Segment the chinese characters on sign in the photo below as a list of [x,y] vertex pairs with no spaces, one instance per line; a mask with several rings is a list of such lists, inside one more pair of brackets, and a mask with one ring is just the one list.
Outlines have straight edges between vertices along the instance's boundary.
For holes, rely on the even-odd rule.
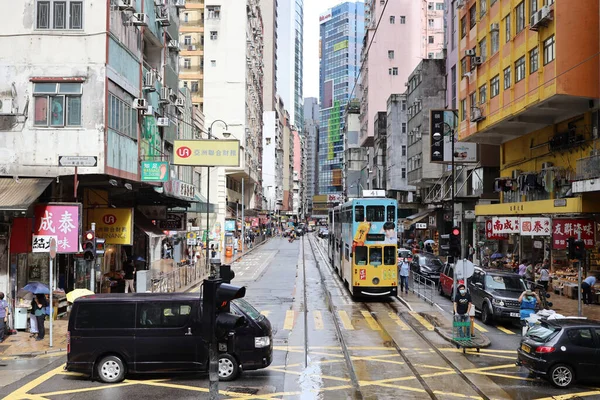
[[508,234],[497,234],[493,232],[493,224],[492,220],[487,219],[485,223],[485,231],[486,239],[489,240],[504,240],[508,239]]
[[584,242],[586,248],[593,248],[595,244],[594,225],[594,221],[583,219],[559,219],[553,220],[552,227],[552,235],[553,249],[566,249],[567,245],[567,239],[570,237],[577,239],[580,233],[580,237]]
[[75,253],[79,252],[80,220],[81,213],[79,204],[66,205],[60,205],[48,204],[35,206],[34,230],[32,240],[32,252],[49,252],[51,239],[54,238],[57,244],[57,253]]
[[520,233],[520,228],[519,217],[514,217],[509,216],[505,217],[492,217],[492,234],[513,234]]
[[430,122],[431,148],[431,162],[444,162],[444,142],[443,138],[444,134],[444,110],[431,110]]
[[158,162],[152,161],[142,161],[141,166],[141,180],[144,181],[165,182],[169,180],[169,163],[162,161]]
[[205,166],[224,166],[239,167],[240,163],[240,144],[238,140],[175,140],[174,147],[174,159],[173,164],[178,165]]
[[96,222],[96,233],[97,237],[105,239],[107,244],[133,245],[133,214],[131,208],[97,208],[87,210],[88,223]]
[[520,218],[521,235],[526,236],[551,236],[551,225],[550,218]]

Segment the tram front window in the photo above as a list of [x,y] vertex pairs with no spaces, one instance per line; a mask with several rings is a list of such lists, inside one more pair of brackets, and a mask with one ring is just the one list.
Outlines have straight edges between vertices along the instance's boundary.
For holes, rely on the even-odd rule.
[[357,246],[355,249],[354,255],[355,261],[355,265],[367,265],[367,258],[368,248],[365,246]]
[[385,206],[368,206],[366,207],[367,215],[367,221],[372,222],[384,222],[385,220]]
[[369,260],[369,264],[374,266],[378,266],[382,264],[382,248],[378,247],[371,247],[370,250]]
[[396,265],[397,261],[397,259],[396,248],[392,246],[385,246],[384,251],[384,264],[387,265]]
[[364,207],[362,206],[356,206],[355,209],[355,222],[362,222],[365,220],[364,217]]

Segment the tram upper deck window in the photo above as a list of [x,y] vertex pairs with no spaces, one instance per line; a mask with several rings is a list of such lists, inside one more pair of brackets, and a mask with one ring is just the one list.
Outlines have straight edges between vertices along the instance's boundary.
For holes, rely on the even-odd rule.
[[396,215],[394,206],[387,206],[387,217],[386,221],[389,222],[396,222]]
[[354,259],[355,265],[367,265],[367,258],[368,248],[365,246],[356,246],[354,252]]
[[367,217],[367,221],[372,222],[384,222],[385,220],[385,206],[368,206],[366,207]]
[[397,258],[396,247],[392,246],[385,246],[384,249],[384,264],[387,265],[396,265],[397,261]]
[[363,222],[364,220],[364,206],[355,206],[355,217],[354,221],[357,222]]
[[380,247],[371,247],[370,249],[369,260],[369,264],[374,266],[378,266],[382,264],[382,248]]

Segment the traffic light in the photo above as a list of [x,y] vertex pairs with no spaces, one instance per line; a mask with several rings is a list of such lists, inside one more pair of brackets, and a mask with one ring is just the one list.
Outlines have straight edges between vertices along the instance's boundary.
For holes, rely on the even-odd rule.
[[93,261],[96,256],[96,242],[95,233],[92,229],[85,232],[83,240],[83,254],[84,260],[89,261]]
[[574,243],[574,251],[573,258],[580,260],[584,260],[585,258],[585,244],[583,240],[575,240]]
[[567,238],[567,257],[570,261],[570,259],[575,259],[575,238],[571,237]]
[[230,302],[235,299],[244,297],[246,289],[243,287],[236,286],[225,283],[220,279],[205,279],[203,286],[203,317],[202,315],[205,339],[209,342],[214,338],[221,338],[244,323],[244,317],[229,313],[230,307]]
[[230,265],[220,265],[220,275],[219,275],[223,282],[228,284],[235,278],[235,274],[232,270]]
[[461,257],[461,231],[459,227],[456,226],[451,229],[449,244],[449,255],[457,258]]
[[95,239],[96,251],[96,256],[103,256],[105,253],[105,239],[101,238],[97,238]]
[[451,254],[449,253],[450,247],[449,243],[450,239],[450,235],[448,234],[444,234],[446,235],[440,235],[439,238],[440,238],[439,253],[440,256],[448,256]]

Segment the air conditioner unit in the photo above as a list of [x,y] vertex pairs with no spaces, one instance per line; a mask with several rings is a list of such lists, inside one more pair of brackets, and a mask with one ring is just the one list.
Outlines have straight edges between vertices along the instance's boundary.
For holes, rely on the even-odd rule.
[[157,22],[162,26],[170,26],[169,11],[166,7],[159,7],[161,8],[157,8],[157,15],[156,22]]
[[552,12],[551,8],[547,5],[544,5],[538,12],[540,23],[547,22],[547,21],[552,19]]
[[153,116],[154,114],[154,110],[153,106],[148,106],[146,110],[143,113],[144,116]]
[[185,8],[186,2],[186,0],[176,0],[175,3],[175,7],[180,8]]
[[15,111],[13,105],[13,98],[9,97],[4,97],[6,98],[0,98],[0,114],[3,115],[10,115],[15,114]]
[[457,0],[456,3],[457,8],[459,9],[464,7],[466,0]]
[[133,13],[131,21],[134,26],[147,26],[148,24],[149,19],[147,14],[143,13]]
[[171,102],[175,102],[177,99],[177,92],[170,88],[169,89],[169,98]]
[[536,31],[538,27],[539,23],[538,15],[537,12],[533,14],[532,13],[530,20],[530,30],[532,30]]
[[156,70],[152,69],[152,70],[146,72],[145,75],[143,83],[143,89],[147,91],[155,91],[156,75]]
[[483,62],[483,57],[479,56],[476,56],[471,58],[472,65],[481,65]]
[[490,26],[490,30],[491,32],[498,31],[499,31],[499,23],[492,23]]
[[471,116],[470,121],[473,122],[478,122],[484,120],[485,118],[482,114],[481,109],[478,107],[471,107]]
[[133,0],[119,0],[118,3],[118,9],[121,10],[125,11],[126,10],[135,10],[134,3],[133,5]]
[[157,126],[162,127],[168,127],[170,122],[168,117],[160,117],[156,119],[156,122]]
[[465,51],[465,56],[475,56],[476,54],[476,53],[475,49],[470,49]]
[[170,88],[168,87],[162,87],[160,91],[160,95],[159,100],[162,102],[169,102]]
[[148,106],[148,103],[146,99],[142,98],[135,98],[133,102],[133,108],[140,110],[147,110]]
[[182,99],[178,98],[175,103],[176,106],[179,107],[185,107],[185,103],[186,103],[185,99]]
[[170,40],[168,43],[168,47],[169,49],[179,51],[179,41],[177,40]]

